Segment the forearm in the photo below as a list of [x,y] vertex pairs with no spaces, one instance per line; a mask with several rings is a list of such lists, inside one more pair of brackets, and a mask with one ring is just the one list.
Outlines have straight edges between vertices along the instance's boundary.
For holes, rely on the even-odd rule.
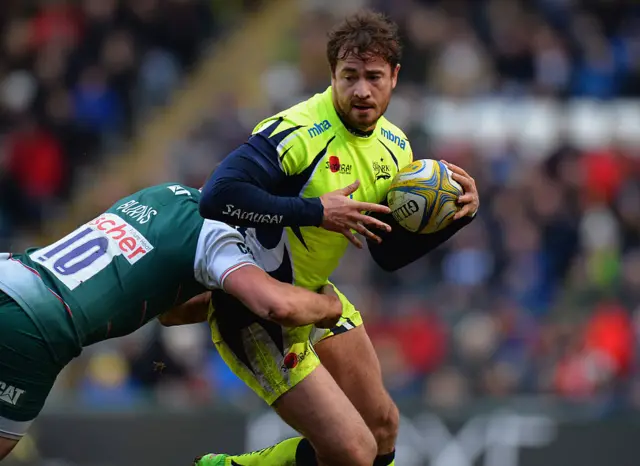
[[391,233],[384,232],[378,233],[382,240],[380,244],[368,241],[369,250],[375,262],[383,269],[387,271],[395,271],[406,266],[427,254],[452,237],[461,229],[473,221],[473,217],[465,217],[452,223],[447,227],[437,232],[429,234],[418,234],[409,232],[395,222],[390,214],[373,214],[371,215],[393,226]]
[[290,182],[290,178],[282,170],[277,161],[273,161],[273,154],[265,155],[269,147],[261,147],[255,142],[245,144],[230,154],[213,173],[203,188],[200,203],[200,212],[203,217],[245,227],[255,227],[267,225],[282,226],[320,226],[323,218],[323,207],[319,198],[307,199],[294,195],[286,195],[286,187]]
[[243,227],[254,227],[267,225],[290,226],[319,226],[322,221],[323,209],[319,199],[306,199],[298,197],[284,197],[271,194],[260,187],[249,182],[238,179],[226,178],[220,178],[205,186],[200,204],[200,212],[203,217]]
[[281,318],[278,323],[286,327],[296,327],[314,324],[328,319],[337,318],[342,314],[342,305],[335,293],[331,295],[326,294],[314,293],[302,288],[285,285],[280,292],[286,301],[289,302],[290,311]]
[[208,312],[210,297],[210,291],[196,296],[181,305],[175,307],[159,316],[158,319],[163,326],[173,326],[193,324],[206,321]]
[[342,305],[337,297],[323,295],[276,280],[257,267],[243,267],[231,273],[225,280],[224,291],[242,302],[253,313],[264,319],[270,320],[286,327],[293,327],[314,324],[322,320],[341,315],[342,311]]

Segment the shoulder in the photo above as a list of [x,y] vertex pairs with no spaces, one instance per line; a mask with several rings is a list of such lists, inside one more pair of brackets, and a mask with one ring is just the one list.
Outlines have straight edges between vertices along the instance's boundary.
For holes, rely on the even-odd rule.
[[265,132],[268,129],[276,133],[295,127],[304,128],[308,130],[316,125],[316,123],[322,123],[326,118],[322,118],[323,109],[321,104],[325,94],[316,94],[310,98],[263,120],[254,128],[253,134]]
[[167,183],[143,189],[117,201],[108,211],[119,215],[124,218],[134,219],[141,223],[145,223],[155,217],[169,217],[173,218],[179,214],[182,217],[191,214],[197,214],[200,195],[199,190],[176,183]]
[[199,190],[185,185],[178,182],[169,182],[152,186],[145,188],[125,199],[135,199],[161,205],[189,203],[199,201],[201,194]]
[[315,154],[321,150],[333,136],[332,126],[322,104],[325,94],[317,94],[309,99],[285,110],[262,121],[253,129],[252,138],[259,138],[251,144],[258,147],[265,147],[265,139],[269,146],[277,152],[281,164],[287,172],[292,174],[306,167]]
[[267,137],[283,141],[283,136],[303,140],[306,145],[314,144],[333,135],[331,117],[327,115],[326,102],[330,95],[327,90],[323,93],[317,94],[312,97],[274,115],[262,121],[255,127],[253,134],[261,134]]
[[413,152],[409,141],[405,133],[397,126],[392,123],[383,116],[379,121],[377,130],[379,130],[378,137],[388,150],[392,152],[397,159],[402,163],[401,167],[411,162],[413,158]]

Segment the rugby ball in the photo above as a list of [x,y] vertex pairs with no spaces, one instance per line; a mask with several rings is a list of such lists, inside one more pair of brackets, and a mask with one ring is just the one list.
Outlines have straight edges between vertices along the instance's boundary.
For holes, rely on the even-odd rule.
[[400,170],[393,179],[387,195],[387,202],[394,218],[402,227],[411,232],[422,234],[432,233],[444,228],[452,222],[453,217],[460,207],[457,202],[458,197],[464,193],[463,188],[451,177],[452,173],[443,162],[428,159],[423,159],[414,162]]

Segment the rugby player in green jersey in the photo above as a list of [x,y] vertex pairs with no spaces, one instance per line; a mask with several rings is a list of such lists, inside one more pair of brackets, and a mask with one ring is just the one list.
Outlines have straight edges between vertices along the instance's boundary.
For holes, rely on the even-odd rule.
[[203,219],[197,210],[201,191],[176,184],[164,184],[145,189],[117,202],[104,213],[47,247],[30,249],[21,254],[0,253],[0,460],[8,455],[39,413],[60,371],[87,346],[100,341],[129,334],[159,316],[162,323],[168,325],[201,322],[207,319],[209,292],[230,293],[254,312],[257,319],[289,326],[304,325],[320,321],[320,326],[330,327],[338,322],[342,309],[338,298],[321,295],[275,280],[257,266],[249,248],[236,229],[220,222]]
[[258,321],[244,306],[224,294],[211,297],[215,308],[210,320],[213,340],[228,366],[290,425],[305,437],[292,438],[263,451],[236,456],[209,454],[195,460],[197,466],[282,466],[286,465],[385,466],[394,464],[399,413],[383,385],[379,362],[363,326],[360,312],[328,281],[350,242],[363,247],[353,231],[366,236],[373,259],[385,270],[397,270],[426,254],[470,222],[480,205],[474,180],[460,168],[449,164],[455,178],[466,190],[458,201],[463,205],[451,226],[434,234],[413,235],[396,224],[384,203],[391,181],[397,171],[412,162],[412,150],[404,133],[383,116],[397,82],[400,58],[400,45],[396,25],[375,12],[363,12],[347,18],[331,32],[327,46],[332,85],[325,91],[260,123],[247,142],[229,155],[204,186],[200,209],[203,216],[240,226],[246,241],[265,270],[275,278],[312,290],[328,285],[340,297],[344,312],[337,326],[325,331],[312,325],[285,329],[272,322]]

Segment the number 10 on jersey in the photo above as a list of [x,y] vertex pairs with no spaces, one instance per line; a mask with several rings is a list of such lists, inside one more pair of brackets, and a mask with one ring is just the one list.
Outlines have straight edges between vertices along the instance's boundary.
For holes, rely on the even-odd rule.
[[123,254],[128,263],[132,265],[154,248],[139,232],[125,221],[114,214],[105,214],[81,227],[55,243],[47,247],[30,254],[30,258],[48,269],[59,280],[72,290],[84,282],[92,278],[110,264],[116,256]]

